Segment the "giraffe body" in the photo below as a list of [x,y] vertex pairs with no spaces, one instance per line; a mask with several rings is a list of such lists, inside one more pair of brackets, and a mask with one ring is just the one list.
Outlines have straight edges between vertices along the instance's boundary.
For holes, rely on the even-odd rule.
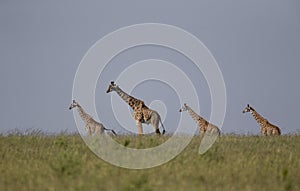
[[272,124],[266,119],[262,117],[259,113],[248,104],[246,108],[243,111],[243,113],[250,112],[259,125],[260,125],[261,129],[260,128],[261,135],[266,136],[274,136],[281,135],[281,131],[280,128]]
[[181,112],[186,111],[190,114],[190,115],[192,118],[196,123],[199,128],[200,134],[202,137],[205,133],[214,134],[218,134],[216,135],[220,136],[220,129],[215,125],[210,123],[202,117],[195,112],[186,104],[185,103],[179,111]]
[[147,107],[143,101],[135,98],[133,96],[129,95],[126,93],[113,82],[111,82],[106,92],[107,93],[114,91],[132,108],[133,112],[133,119],[135,120],[138,131],[138,134],[143,134],[143,130],[142,125],[143,123],[147,124],[151,124],[156,134],[160,134],[159,127],[159,121],[161,124],[163,129],[163,133],[164,135],[165,131],[163,124],[162,124],[160,116],[157,111],[151,109]]
[[82,120],[84,121],[85,125],[85,129],[87,133],[87,135],[98,134],[103,134],[105,130],[111,131],[115,136],[117,134],[113,131],[115,130],[105,128],[103,124],[96,121],[87,113],[86,113],[80,105],[74,100],[73,101],[69,108],[70,110],[76,107],[77,107],[77,110]]

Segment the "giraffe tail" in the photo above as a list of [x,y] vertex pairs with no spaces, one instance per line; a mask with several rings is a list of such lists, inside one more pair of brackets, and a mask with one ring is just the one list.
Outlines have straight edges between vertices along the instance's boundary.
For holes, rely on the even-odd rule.
[[111,131],[116,137],[117,135],[113,129],[104,128],[104,130],[109,131]]

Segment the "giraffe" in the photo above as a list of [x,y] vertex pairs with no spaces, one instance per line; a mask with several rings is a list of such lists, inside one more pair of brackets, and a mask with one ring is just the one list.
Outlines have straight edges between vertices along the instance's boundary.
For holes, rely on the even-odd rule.
[[269,122],[268,121],[268,120],[264,118],[257,112],[248,104],[247,104],[246,108],[241,112],[245,113],[250,112],[261,127],[261,135],[268,136],[272,136],[281,135],[281,131],[280,128],[274,125]]
[[200,130],[200,135],[203,136],[205,132],[206,133],[210,133],[213,134],[217,133],[218,136],[220,136],[220,130],[217,126],[212,124],[207,121],[202,117],[196,113],[185,103],[184,104],[179,111],[179,112],[188,111],[188,112],[192,118],[197,124]]
[[133,117],[136,123],[136,125],[138,130],[138,134],[143,134],[142,122],[143,123],[148,124],[152,123],[151,124],[154,129],[155,133],[159,135],[160,133],[158,126],[159,128],[159,122],[160,122],[162,126],[163,130],[162,134],[166,133],[165,132],[165,129],[162,122],[161,122],[161,118],[157,111],[151,109],[147,107],[143,101],[135,98],[134,97],[129,95],[125,92],[118,86],[112,81],[109,86],[106,92],[107,93],[114,91],[132,108],[133,112]]
[[103,134],[105,130],[106,131],[111,131],[115,136],[117,135],[113,129],[108,129],[103,126],[103,124],[96,121],[88,114],[84,111],[82,107],[74,100],[73,100],[69,108],[69,110],[73,109],[73,108],[77,107],[78,112],[80,116],[85,123],[85,128],[87,132],[88,135],[97,134]]

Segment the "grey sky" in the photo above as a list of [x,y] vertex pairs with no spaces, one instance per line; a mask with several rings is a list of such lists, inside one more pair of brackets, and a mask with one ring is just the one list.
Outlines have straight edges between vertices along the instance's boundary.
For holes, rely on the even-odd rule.
[[[296,0],[214,1],[210,0],[204,1],[111,1],[107,2],[101,1],[15,1],[1,0],[0,5],[0,89],[1,93],[0,132],[4,133],[14,128],[23,129],[34,128],[49,132],[57,132],[65,130],[75,131],[76,129],[72,113],[68,109],[72,96],[72,88],[75,72],[83,56],[94,43],[105,35],[119,28],[134,24],[150,22],[163,23],[178,26],[191,33],[201,40],[209,49],[216,59],[223,74],[227,90],[227,109],[225,121],[222,129],[224,133],[255,134],[259,133],[259,127],[250,115],[241,113],[248,102],[260,113],[271,122],[281,127],[283,133],[299,132],[298,115],[300,92],[299,88],[300,54],[300,3]],[[190,75],[198,92],[202,115],[208,119],[210,112],[210,97],[209,90],[204,78],[195,71],[192,64],[184,57],[173,51],[162,47],[146,46],[125,51],[112,60],[112,64],[107,67],[105,73],[100,77],[96,93],[96,104],[99,117],[105,125],[114,127],[118,125],[111,112],[108,102],[111,96],[104,93],[110,81],[117,77],[120,72],[129,65],[140,60],[153,58],[167,60],[175,64]],[[165,85],[155,82],[144,82],[132,92],[136,97],[144,99],[148,105],[155,99],[165,100],[168,111],[164,127],[173,129],[180,115],[177,111],[181,105],[176,97],[165,97],[172,94],[172,90]],[[158,90],[158,94],[153,94],[154,90]]]

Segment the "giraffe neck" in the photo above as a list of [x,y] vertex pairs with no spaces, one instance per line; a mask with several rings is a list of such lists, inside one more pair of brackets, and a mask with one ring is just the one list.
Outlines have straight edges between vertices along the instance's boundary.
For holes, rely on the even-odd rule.
[[129,95],[120,88],[118,86],[116,90],[115,90],[118,95],[119,95],[134,111],[136,107],[140,105],[141,106],[145,105],[144,104],[142,101],[137,99],[132,96]]
[[86,122],[92,117],[90,115],[86,113],[80,105],[78,105],[77,108],[78,112],[80,116],[84,122]]
[[204,125],[208,122],[207,121],[195,112],[188,106],[187,105],[187,110],[190,115],[195,122],[199,124],[200,124],[200,126]]
[[257,112],[253,109],[252,108],[251,113],[256,121],[257,121],[260,126],[263,126],[266,121],[266,119],[265,119]]

